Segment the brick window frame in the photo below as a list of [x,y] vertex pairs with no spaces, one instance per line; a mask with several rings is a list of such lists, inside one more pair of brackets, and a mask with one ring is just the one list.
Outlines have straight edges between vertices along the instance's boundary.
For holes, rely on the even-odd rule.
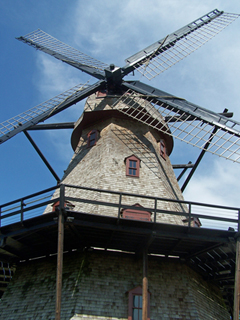
[[[125,208],[127,209],[123,209],[121,213],[121,217],[124,219],[136,220],[145,221],[151,221],[151,215],[152,213],[148,211],[138,210],[139,209]],[[144,208],[139,204],[137,203],[133,205],[133,207],[137,207]]]
[[94,129],[90,131],[87,136],[87,147],[90,148],[95,145],[96,145],[97,139],[98,141],[99,132],[96,130]]
[[160,155],[165,161],[166,159],[167,152],[166,148],[166,145],[164,140],[160,140]]
[[139,177],[140,169],[140,159],[133,155],[129,157],[128,156],[125,160],[126,164],[126,176],[137,177]]
[[[142,314],[140,310],[142,310],[142,287],[140,286],[138,286],[128,291],[128,320],[142,320]],[[147,320],[150,320],[150,294],[148,291],[148,303]],[[137,297],[137,301],[141,303],[137,304],[135,302]]]

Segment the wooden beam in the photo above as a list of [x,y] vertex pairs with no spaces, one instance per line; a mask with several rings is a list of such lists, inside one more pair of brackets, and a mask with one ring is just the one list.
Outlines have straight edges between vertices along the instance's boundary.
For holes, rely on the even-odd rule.
[[142,320],[146,320],[148,319],[147,314],[148,316],[148,259],[147,248],[144,248],[143,253],[143,279],[142,296]]
[[32,130],[46,130],[63,129],[74,129],[74,122],[67,122],[65,123],[58,123],[44,124],[40,124],[34,125],[26,130]]
[[219,130],[218,127],[214,126],[213,129],[213,130],[209,137],[200,154],[194,165],[185,181],[182,186],[181,189],[182,193],[184,191],[186,187],[193,175],[202,159],[207,150],[213,139],[216,132]]
[[64,215],[63,217],[64,209],[64,187],[62,184],[60,187],[60,201],[58,219],[58,245],[57,262],[57,266],[56,287],[56,303],[55,316],[55,320],[60,320],[61,318],[61,308],[62,288],[62,281],[63,261],[63,254],[64,234]]
[[240,239],[238,238],[237,237],[236,246],[236,256],[235,273],[235,277],[234,296],[234,309],[233,320],[238,320],[239,318],[239,313],[240,295]]
[[57,174],[51,166],[50,164],[45,157],[36,144],[33,140],[32,138],[27,131],[23,131],[25,135],[36,151],[47,167],[54,177],[56,179],[57,183],[59,183],[61,179],[59,178]]

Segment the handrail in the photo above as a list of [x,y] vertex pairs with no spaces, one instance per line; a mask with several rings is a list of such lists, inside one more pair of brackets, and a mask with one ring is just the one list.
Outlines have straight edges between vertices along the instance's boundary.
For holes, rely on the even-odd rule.
[[[42,202],[41,203],[41,204],[31,206],[24,209],[24,206],[22,209],[21,205],[19,205],[20,209],[9,213],[4,215],[1,214],[0,219],[0,220],[5,219],[11,217],[15,215],[21,214],[21,215],[25,212],[27,212],[38,208],[43,206],[47,206],[47,205],[55,202],[59,200],[61,198],[54,198],[54,199]],[[0,212],[3,213],[5,212]],[[15,206],[14,208],[16,208]]]
[[0,205],[1,208],[11,205],[13,205],[15,203],[19,202],[23,199],[24,200],[28,200],[26,199],[32,198],[37,196],[54,190],[60,187],[59,186],[58,184],[57,186],[56,186],[42,190],[42,191],[28,195],[22,198],[19,198],[10,202],[8,202],[4,204]]
[[124,196],[131,196],[141,198],[150,199],[154,200],[155,198],[161,201],[171,202],[185,204],[190,204],[194,205],[205,206],[215,208],[224,209],[228,209],[239,210],[239,208],[237,207],[231,207],[219,205],[209,204],[197,202],[183,200],[179,200],[175,199],[165,198],[150,196],[143,195],[139,194],[135,194],[123,192],[108,190],[104,189],[100,189],[88,187],[84,187],[66,184],[65,183],[65,187],[67,187],[85,190],[113,194],[119,195],[120,193]]
[[[232,223],[237,230],[240,231],[240,210],[239,208],[210,204],[194,202],[176,199],[163,198],[131,193],[86,187],[63,184],[58,185],[10,202],[0,205],[0,226],[4,225],[8,225],[16,222],[23,221],[36,216],[40,216],[43,212],[34,213],[35,210],[44,206],[47,206],[58,201],[60,202],[60,209],[64,209],[64,205],[65,201],[73,201],[76,203],[82,203],[94,205],[100,207],[102,206],[115,208],[117,209],[116,218],[118,218],[118,224],[120,219],[122,210],[128,208],[134,209],[140,211],[148,211],[153,213],[152,223],[157,223],[157,213],[179,216],[185,216],[188,222],[188,228],[192,227],[191,223],[192,219],[198,218],[204,220],[208,220],[215,224],[216,222],[223,223]],[[153,201],[152,207],[137,207],[128,203],[124,203],[124,197],[139,198]],[[78,189],[92,192],[95,196],[95,197],[85,197],[81,195],[76,197],[68,194],[67,189]],[[158,208],[158,203],[173,203],[180,204],[181,211],[163,208]],[[109,201],[95,198],[98,193],[103,194],[116,195],[119,200]],[[52,191],[56,191],[60,188],[66,191],[52,197],[54,194],[45,195]],[[210,214],[205,214],[204,210],[208,210],[217,209]],[[42,195],[44,196],[36,199],[33,198],[38,197]],[[139,200],[135,200],[136,204]],[[93,212],[85,212],[89,214]],[[226,213],[223,211],[229,211]]]

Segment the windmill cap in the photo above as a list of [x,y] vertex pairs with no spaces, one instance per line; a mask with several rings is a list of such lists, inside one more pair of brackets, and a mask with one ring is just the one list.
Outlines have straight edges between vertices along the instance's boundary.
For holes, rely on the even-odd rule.
[[146,121],[139,121],[139,119],[143,119],[143,115],[138,111],[138,117],[133,118],[128,115],[123,111],[129,110],[131,107],[131,102],[127,105],[120,103],[118,103],[119,97],[108,97],[106,93],[97,93],[90,96],[86,101],[83,113],[76,123],[71,137],[71,144],[74,151],[76,149],[80,139],[83,129],[90,127],[97,123],[102,122],[111,118],[118,118],[129,121],[135,121],[144,125],[148,125],[152,123],[156,120],[157,124],[154,128],[150,126],[151,130],[157,133],[159,140],[164,139],[167,149],[168,156],[172,153],[173,146],[173,139],[169,128],[166,124],[163,118],[159,112],[152,113],[150,109],[148,111],[148,102],[144,102],[143,111]]

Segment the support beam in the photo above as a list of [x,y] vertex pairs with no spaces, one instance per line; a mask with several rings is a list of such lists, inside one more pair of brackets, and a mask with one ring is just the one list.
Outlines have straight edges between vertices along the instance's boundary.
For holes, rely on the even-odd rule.
[[236,258],[235,273],[235,277],[234,296],[234,309],[233,320],[238,320],[239,318],[239,314],[240,296],[240,240],[238,237],[236,244]]
[[216,128],[215,126],[208,140],[200,154],[197,160],[194,165],[194,166],[190,172],[182,187],[181,188],[182,193],[184,191],[186,187],[193,175],[199,164],[203,157],[206,152],[206,151],[211,143],[213,138],[215,134],[218,130],[217,126]]
[[224,244],[220,242],[221,243],[217,243],[208,247],[207,246],[203,249],[199,251],[196,251],[196,250],[191,253],[187,256],[186,255],[185,260],[189,260],[196,257],[201,255],[202,254],[209,252],[212,250],[216,249],[223,245],[224,245]]
[[188,164],[174,164],[172,165],[173,169],[184,169],[187,168],[185,169],[191,168],[195,165],[190,161],[189,160]]
[[[181,181],[180,180],[187,170],[189,168],[193,168],[194,166],[190,160],[188,164],[188,166],[187,164],[177,178],[177,181]],[[174,165],[173,168],[174,170]]]
[[38,124],[33,126],[27,129],[29,130],[27,131],[32,130],[47,130],[64,129],[74,129],[74,122],[68,122],[66,123],[60,123],[44,124]]
[[63,185],[61,185],[60,190],[60,201],[58,217],[58,246],[57,261],[57,265],[56,286],[56,303],[55,316],[55,320],[60,320],[61,318],[61,308],[62,288],[62,282],[63,262],[63,254],[64,234],[64,215],[63,217],[64,209],[64,195],[65,191]]
[[148,319],[147,314],[148,316],[148,257],[147,248],[144,248],[143,251],[143,275],[142,294],[142,320],[146,320]]
[[26,136],[36,151],[52,174],[57,181],[58,184],[60,181],[60,179],[49,163],[40,150],[27,131],[24,131],[25,136]]

